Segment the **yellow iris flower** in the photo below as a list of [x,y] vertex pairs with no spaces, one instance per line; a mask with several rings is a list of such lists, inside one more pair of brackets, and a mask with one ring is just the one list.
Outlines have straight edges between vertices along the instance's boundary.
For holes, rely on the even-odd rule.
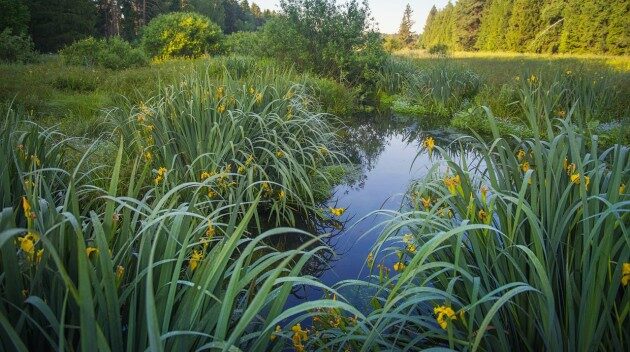
[[344,208],[330,208],[330,213],[335,216],[338,217],[342,216],[345,213],[346,209]]
[[630,263],[624,263],[622,267],[622,275],[621,282],[623,286],[627,286],[630,282]]
[[199,263],[203,258],[204,257],[203,252],[198,250],[194,250],[189,261],[189,268],[192,272],[193,271],[198,267]]
[[436,319],[440,327],[445,330],[447,329],[449,321],[456,320],[457,318],[455,312],[452,308],[445,306],[438,306],[434,308],[434,314],[436,315]]

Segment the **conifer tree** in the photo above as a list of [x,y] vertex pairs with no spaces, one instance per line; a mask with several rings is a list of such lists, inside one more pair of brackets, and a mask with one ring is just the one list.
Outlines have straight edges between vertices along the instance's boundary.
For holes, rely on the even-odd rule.
[[529,45],[532,50],[538,52],[557,53],[559,50],[561,36],[564,26],[564,16],[567,0],[544,0],[541,7],[540,18],[540,31]]
[[479,31],[476,47],[479,50],[491,51],[506,50],[506,46],[505,35],[508,27],[508,23],[511,13],[513,2],[512,0],[489,0],[486,4]]
[[426,48],[430,47],[429,43],[434,40],[435,32],[437,25],[435,22],[438,15],[438,11],[435,5],[433,5],[426,20],[422,35],[422,45]]
[[458,49],[467,51],[475,49],[484,10],[485,0],[460,0],[456,3],[455,10],[455,27],[454,40]]
[[610,9],[610,0],[593,0],[587,1],[569,0],[564,16],[565,20],[560,46],[560,51],[565,52],[577,53],[596,52],[603,52],[607,51],[606,44],[606,39],[608,35],[608,16],[612,15]]
[[413,43],[414,39],[414,33],[412,32],[412,28],[414,24],[413,19],[412,21],[413,11],[411,7],[408,3],[405,9],[398,33],[398,39],[404,46],[409,47]]
[[520,52],[527,51],[528,49],[528,45],[536,36],[540,27],[540,0],[515,0],[513,5],[509,22],[508,30],[506,34],[506,46],[508,50]]
[[454,5],[450,2],[441,10],[434,7],[429,14],[422,35],[423,47],[428,48],[436,44],[443,44],[462,50],[478,50],[495,51],[499,50],[556,53],[598,53],[627,54],[630,50],[630,1],[626,0],[460,0]]
[[205,16],[209,18],[215,23],[219,25],[223,30],[225,26],[226,15],[224,6],[222,0],[190,0],[190,5],[194,11],[198,12]]
[[630,55],[630,1],[624,0],[611,0],[610,7],[610,16],[608,20],[608,24],[606,42],[606,46],[609,52],[609,53],[619,55]]
[[78,40],[95,34],[97,14],[95,2],[91,0],[28,0],[27,4],[30,12],[31,20],[30,32],[36,47],[39,51],[46,52],[54,52],[66,45]]
[[29,19],[30,18],[28,8],[24,2],[24,0],[0,0],[0,32],[8,28],[12,31],[13,34],[25,33],[27,31]]

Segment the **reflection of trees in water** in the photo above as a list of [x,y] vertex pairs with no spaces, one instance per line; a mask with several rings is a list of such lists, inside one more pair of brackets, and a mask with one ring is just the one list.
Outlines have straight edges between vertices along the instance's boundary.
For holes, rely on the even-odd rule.
[[[416,146],[417,150],[422,150],[422,141],[429,136],[433,137],[440,146],[453,158],[469,148],[465,143],[460,143],[455,140],[462,135],[447,129],[442,126],[424,125],[421,118],[413,117],[407,117],[369,115],[365,116],[356,116],[348,119],[342,129],[341,139],[344,144],[344,150],[350,161],[361,166],[358,174],[348,180],[348,188],[359,189],[363,187],[367,178],[366,174],[371,171],[388,144],[394,137],[398,137],[404,142]],[[425,121],[433,121],[433,119],[425,119]]]
[[[325,235],[321,237],[319,241],[305,250],[310,250],[320,246],[325,246],[328,250],[321,250],[307,262],[302,269],[301,274],[319,278],[329,269],[339,254],[337,250],[339,235],[343,233],[347,224],[353,219],[347,219],[343,221],[332,218],[323,218],[319,215],[315,214],[309,214],[298,218],[295,227],[310,234]],[[280,236],[275,237],[274,242],[270,244],[279,251],[283,251],[297,249],[305,243],[314,239],[313,235],[309,235],[299,232],[288,232]],[[306,287],[300,286],[295,286],[292,292],[297,298],[303,298],[306,293]]]
[[[375,166],[377,161],[393,138],[397,138],[416,147],[418,151],[422,150],[422,141],[429,136],[433,137],[438,145],[446,151],[452,159],[456,159],[462,153],[467,153],[470,149],[465,138],[458,140],[459,135],[440,127],[421,126],[418,122],[418,118],[401,118],[386,116],[369,115],[351,118],[346,120],[346,124],[341,128],[341,139],[344,145],[344,152],[350,161],[358,165],[357,175],[352,176],[346,180],[346,187],[354,189],[363,189],[368,174]],[[315,277],[320,277],[331,268],[334,260],[345,253],[340,253],[337,243],[347,224],[352,222],[351,217],[343,222],[330,218],[324,218],[316,214],[305,214],[297,217],[295,227],[312,234],[329,234],[312,248],[325,244],[330,250],[320,251],[317,255],[312,257],[302,270],[302,275],[309,275]],[[295,249],[314,238],[302,233],[293,232],[276,237],[272,246],[279,250]],[[295,287],[293,293],[296,297],[301,298],[308,294],[306,287]],[[408,168],[413,165],[403,165]],[[441,161],[434,158],[434,162]]]
[[370,115],[352,117],[346,120],[346,124],[341,129],[342,133],[340,137],[344,146],[344,152],[351,162],[359,166],[357,174],[347,180],[347,186],[352,189],[362,189],[366,180],[366,174],[373,169],[375,164],[380,156],[386,148],[387,143],[396,135],[402,135],[404,138],[414,130],[409,121],[393,118],[388,116]]

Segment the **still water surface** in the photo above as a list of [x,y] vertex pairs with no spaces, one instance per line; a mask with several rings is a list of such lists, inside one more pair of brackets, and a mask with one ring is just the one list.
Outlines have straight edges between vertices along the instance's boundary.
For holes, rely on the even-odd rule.
[[[412,182],[426,175],[436,159],[431,160],[421,146],[422,140],[428,136],[434,137],[439,145],[446,146],[459,136],[444,129],[429,129],[401,119],[374,116],[362,118],[346,127],[344,138],[348,140],[351,159],[360,164],[361,170],[355,179],[337,187],[327,206],[348,209],[339,220],[344,224],[342,229],[331,241],[335,254],[318,274],[322,282],[331,287],[341,281],[351,279],[364,279],[369,275],[365,260],[379,236],[382,223],[389,218],[383,214],[373,214],[379,210],[400,210],[403,200],[403,196]],[[312,288],[303,288],[296,293],[289,303],[293,305],[309,300],[322,298],[322,292]],[[355,305],[368,301],[360,298],[366,294],[352,289],[346,289],[341,293]]]

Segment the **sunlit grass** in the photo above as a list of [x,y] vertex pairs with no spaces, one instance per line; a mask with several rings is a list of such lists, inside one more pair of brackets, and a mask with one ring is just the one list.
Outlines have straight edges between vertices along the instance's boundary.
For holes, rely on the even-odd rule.
[[[467,52],[452,52],[448,54],[453,58],[462,59],[487,59],[491,60],[498,59],[524,60],[543,61],[562,61],[571,60],[590,61],[596,63],[602,63],[612,68],[622,71],[630,71],[630,56],[603,55],[597,54],[550,54],[544,53],[540,54],[534,53],[498,52],[475,52],[469,51]],[[398,56],[427,59],[432,58],[436,57],[430,54],[425,50],[418,49],[412,50],[406,49],[394,53]]]

